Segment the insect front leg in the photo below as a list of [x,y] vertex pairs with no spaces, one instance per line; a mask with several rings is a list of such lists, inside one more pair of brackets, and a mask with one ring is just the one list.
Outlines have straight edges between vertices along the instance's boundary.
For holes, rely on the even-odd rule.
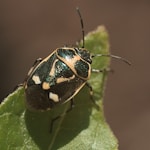
[[32,67],[34,67],[38,65],[43,59],[41,58],[39,58],[34,61],[36,62],[34,62]]
[[39,58],[35,60],[32,66],[28,72],[28,74],[24,81],[26,81],[30,75],[36,67],[43,59],[41,58]]

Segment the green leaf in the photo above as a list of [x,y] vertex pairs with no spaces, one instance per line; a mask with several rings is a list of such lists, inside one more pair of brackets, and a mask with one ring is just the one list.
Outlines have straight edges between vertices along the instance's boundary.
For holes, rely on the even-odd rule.
[[[50,133],[50,124],[52,119],[61,114],[62,114],[69,108],[70,104],[69,102],[65,104],[61,105],[50,111],[42,112],[32,112],[27,109],[25,103],[24,88],[22,87],[19,88],[5,99],[0,106],[0,150],[5,150],[58,150],[56,149],[63,150],[116,150],[118,146],[117,141],[105,120],[103,112],[103,103],[102,101],[106,78],[107,72],[101,73],[93,73],[89,82],[93,88],[93,97],[95,101],[99,107],[97,108],[92,102],[89,95],[89,89],[85,86],[75,98],[75,108],[64,116],[54,122],[53,127],[52,133]],[[94,31],[89,33],[85,38],[85,43],[86,47],[91,53],[96,54],[109,53],[108,35],[104,27],[100,26]],[[92,68],[101,69],[108,68],[110,59],[105,57],[95,57],[93,59]]]

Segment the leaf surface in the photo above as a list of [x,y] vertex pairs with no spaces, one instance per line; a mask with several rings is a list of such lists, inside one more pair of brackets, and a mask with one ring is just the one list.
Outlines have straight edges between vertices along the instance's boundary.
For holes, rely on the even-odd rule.
[[[54,122],[53,127],[52,133],[50,133],[50,126],[51,120],[59,115],[64,113],[70,106],[69,102],[65,104],[61,105],[50,111],[42,112],[32,112],[27,109],[25,103],[24,88],[22,87],[19,88],[5,99],[0,106],[0,149],[5,150],[57,150],[57,149],[62,150],[117,150],[118,146],[116,139],[105,120],[103,112],[103,95],[105,87],[107,72],[101,73],[93,73],[89,81],[93,88],[93,98],[97,105],[94,105],[90,98],[89,89],[85,86],[75,98],[75,106],[73,110]],[[89,50],[92,54],[109,54],[109,49],[108,34],[103,26],[99,26],[95,31],[89,33],[85,38],[85,48]],[[110,59],[105,57],[94,57],[93,59],[92,68],[102,70],[109,67]]]

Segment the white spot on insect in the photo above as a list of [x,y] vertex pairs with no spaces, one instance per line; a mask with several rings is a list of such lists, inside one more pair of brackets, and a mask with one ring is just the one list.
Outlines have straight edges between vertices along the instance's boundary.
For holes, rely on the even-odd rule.
[[56,84],[57,83],[61,83],[66,81],[70,82],[69,81],[75,78],[75,75],[72,76],[68,78],[64,78],[64,77],[57,78]]
[[57,94],[50,92],[49,95],[49,99],[51,99],[55,102],[59,102],[59,98]]
[[57,61],[58,63],[58,59],[56,59],[53,64],[53,65],[49,74],[50,76],[54,76],[55,74],[55,66]]
[[38,75],[34,75],[32,78],[32,79],[35,83],[36,84],[41,84],[41,81]]
[[43,82],[42,87],[45,91],[46,90],[50,89],[50,86],[48,82]]

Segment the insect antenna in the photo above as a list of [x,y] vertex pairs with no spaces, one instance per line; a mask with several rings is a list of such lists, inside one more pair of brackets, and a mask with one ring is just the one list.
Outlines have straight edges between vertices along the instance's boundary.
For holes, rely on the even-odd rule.
[[85,36],[84,26],[83,21],[79,8],[77,7],[76,9],[79,16],[81,25],[82,35],[82,48],[84,48],[85,42],[84,36]]
[[[84,25],[83,21],[82,16],[78,7],[76,7],[77,12],[79,16],[81,25],[82,35],[82,48],[84,48],[85,44],[85,36]],[[131,65],[131,61],[130,63],[127,59],[114,55],[108,54],[95,54],[97,55],[92,55],[92,57],[96,57],[97,56],[102,57],[100,56],[110,57],[121,60],[122,61],[128,64],[129,65]]]

